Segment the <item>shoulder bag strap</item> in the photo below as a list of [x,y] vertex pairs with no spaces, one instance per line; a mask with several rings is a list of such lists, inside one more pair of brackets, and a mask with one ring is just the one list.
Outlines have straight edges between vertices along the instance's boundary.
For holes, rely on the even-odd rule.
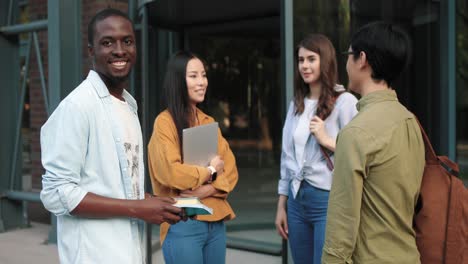
[[[320,145],[319,144],[322,155],[325,157],[327,164],[327,168],[331,171],[335,170],[334,169],[334,165],[330,157],[330,156],[327,151],[329,151],[322,146]],[[335,97],[334,98],[334,102],[335,104],[338,98],[342,93],[342,92]]]
[[328,154],[326,149],[322,146],[320,144],[320,149],[322,154],[325,158],[327,163],[327,168],[331,171],[333,171],[334,167],[334,165],[331,159],[329,154]]

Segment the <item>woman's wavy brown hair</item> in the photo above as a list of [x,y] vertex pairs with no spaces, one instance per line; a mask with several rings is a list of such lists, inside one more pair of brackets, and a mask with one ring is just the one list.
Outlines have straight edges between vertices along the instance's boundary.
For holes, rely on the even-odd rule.
[[321,93],[318,101],[316,113],[317,116],[324,120],[329,116],[333,109],[337,97],[339,96],[340,92],[335,91],[335,86],[338,81],[338,73],[335,48],[329,39],[325,36],[321,34],[310,34],[301,41],[296,48],[295,60],[296,60],[295,72],[294,103],[296,108],[295,115],[299,115],[303,113],[304,109],[304,99],[309,93],[309,86],[303,80],[299,72],[298,63],[298,52],[301,47],[316,53],[320,55],[320,73]]

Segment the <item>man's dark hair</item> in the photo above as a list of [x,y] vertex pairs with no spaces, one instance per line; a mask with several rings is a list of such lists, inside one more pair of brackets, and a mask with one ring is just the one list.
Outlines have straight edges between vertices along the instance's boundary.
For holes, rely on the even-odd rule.
[[359,29],[352,37],[351,42],[351,47],[355,60],[359,57],[360,52],[364,52],[368,62],[372,69],[372,78],[377,81],[384,80],[390,87],[403,71],[409,62],[411,52],[410,39],[406,32],[397,26],[390,23],[378,21],[368,24]]
[[121,11],[116,9],[111,8],[107,8],[107,9],[102,10],[95,15],[91,20],[88,25],[88,45],[91,46],[93,45],[96,27],[96,24],[101,21],[109,17],[113,16],[122,17],[129,21],[130,22],[132,26],[132,30],[135,31],[134,26],[128,15]]

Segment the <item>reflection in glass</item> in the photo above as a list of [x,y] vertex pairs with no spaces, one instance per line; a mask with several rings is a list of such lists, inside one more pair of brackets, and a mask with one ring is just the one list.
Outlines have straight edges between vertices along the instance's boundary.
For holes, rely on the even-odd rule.
[[[209,83],[207,99],[203,109],[217,120],[223,133],[228,140],[238,159],[239,167],[263,167],[262,162],[271,162],[274,158],[274,151],[279,149],[279,131],[278,126],[273,126],[274,122],[278,122],[280,107],[275,107],[280,100],[279,95],[279,39],[273,39],[197,36],[190,37],[191,49],[195,51],[206,61]],[[259,155],[260,151],[267,155]]]
[[239,181],[235,189],[229,196],[229,200],[237,216],[235,220],[227,223],[228,238],[230,246],[239,242],[243,248],[247,240],[249,246],[271,254],[278,254],[281,248],[281,238],[275,234],[274,218],[277,196],[277,184],[279,177],[279,161],[280,155],[282,122],[281,118],[282,104],[280,81],[280,59],[279,22],[273,34],[265,34],[260,29],[253,30],[249,33],[243,32],[242,36],[232,32],[225,33],[221,35],[211,34],[189,34],[189,48],[206,61],[209,84],[205,103],[201,107],[205,112],[213,116],[218,122],[223,133],[235,155],[239,174]]
[[456,78],[457,88],[457,124],[456,122],[457,130],[457,162],[459,163],[462,177],[468,180],[468,2],[464,0],[457,0],[457,16],[456,20],[457,26],[457,30],[456,34],[457,40],[457,61],[456,72],[457,80]]
[[[440,2],[428,0],[402,0],[386,1],[364,0],[326,0],[312,1],[300,0],[294,2],[294,38],[296,42],[308,33],[321,33],[327,35],[332,41],[338,51],[347,51],[351,34],[367,23],[379,20],[389,21],[398,25],[408,32],[412,40],[412,47],[413,51],[412,62],[395,84],[393,88],[397,91],[399,99],[403,104],[417,115],[430,137],[435,148],[440,149],[440,137],[444,132],[439,125],[443,106],[440,99],[445,91],[440,87],[440,30],[441,24],[439,16],[440,12]],[[347,85],[347,77],[345,67],[347,56],[338,56],[340,82]]]

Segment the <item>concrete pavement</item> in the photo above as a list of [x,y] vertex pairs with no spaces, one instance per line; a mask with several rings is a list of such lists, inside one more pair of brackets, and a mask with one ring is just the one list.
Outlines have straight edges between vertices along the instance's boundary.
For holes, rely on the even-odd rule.
[[29,263],[34,264],[49,264],[59,263],[57,248],[55,245],[47,245],[46,240],[48,236],[49,225],[33,222],[30,228],[20,229],[9,231],[4,233],[0,233],[0,263],[5,264],[25,264]]
[[[227,264],[241,263],[246,264],[281,264],[281,257],[241,250],[238,249],[247,249],[274,254],[281,250],[281,238],[275,233],[274,220],[276,212],[278,174],[279,170],[278,163],[269,155],[261,155],[262,159],[254,159],[247,154],[238,153],[237,157],[239,164],[248,164],[247,168],[239,166],[239,181],[234,191],[229,196],[230,203],[236,213],[237,218],[226,223],[228,237]],[[48,236],[50,225],[43,223],[50,223],[49,213],[38,203],[29,203],[28,210],[32,224],[31,228],[12,230],[0,234],[0,264],[50,264],[59,263],[56,245],[47,245],[45,242]],[[159,249],[158,230],[153,229],[153,248],[157,248],[152,257],[154,263],[160,264],[164,263],[161,250]]]
[[[0,233],[0,263],[3,264],[54,264],[59,263],[58,254],[56,245],[47,245],[46,242],[50,225],[33,222],[30,228],[21,229],[9,231],[4,233]],[[227,264],[233,264],[242,263],[247,264],[251,263],[260,264],[281,264],[281,258],[274,256],[232,249],[227,249]],[[153,254],[152,258],[154,264],[163,264],[164,262],[160,248]],[[251,235],[256,235],[254,230]]]

